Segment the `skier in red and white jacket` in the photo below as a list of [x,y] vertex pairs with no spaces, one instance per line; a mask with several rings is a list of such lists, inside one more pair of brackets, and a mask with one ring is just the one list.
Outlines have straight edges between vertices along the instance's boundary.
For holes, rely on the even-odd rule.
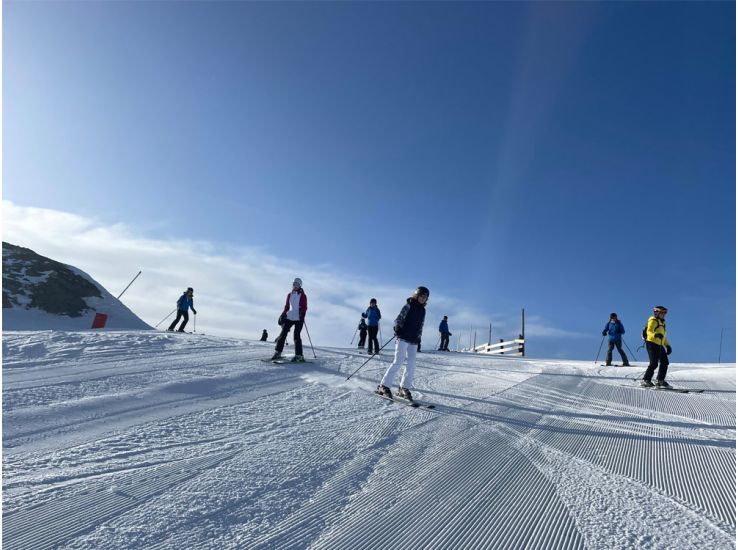
[[303,327],[307,308],[307,298],[302,286],[302,279],[296,278],[293,282],[293,289],[287,296],[284,309],[279,318],[278,324],[283,328],[277,340],[274,354],[272,360],[280,359],[289,330],[294,326],[294,333],[295,355],[291,362],[305,362],[300,334]]

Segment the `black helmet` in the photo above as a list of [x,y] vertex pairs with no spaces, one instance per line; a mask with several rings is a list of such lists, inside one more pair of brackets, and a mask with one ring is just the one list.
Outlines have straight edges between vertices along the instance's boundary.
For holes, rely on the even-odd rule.
[[610,314],[610,318],[612,319],[613,318],[618,318],[617,313],[614,312]]
[[195,293],[194,292],[192,287],[188,287],[186,291],[187,292],[191,292]]
[[423,286],[418,286],[420,287],[417,287],[414,293],[414,297],[424,296],[429,297],[430,292],[428,288]]
[[660,306],[655,306],[653,310],[655,314],[656,313],[662,312],[667,313],[668,311],[668,309],[666,307],[662,306],[658,305]]

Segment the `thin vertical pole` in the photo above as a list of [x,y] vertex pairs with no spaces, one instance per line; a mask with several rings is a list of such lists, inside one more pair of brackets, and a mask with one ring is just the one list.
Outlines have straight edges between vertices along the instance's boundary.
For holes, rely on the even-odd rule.
[[521,312],[522,318],[522,330],[521,334],[523,342],[522,347],[522,355],[524,358],[525,354],[525,311],[523,307]]
[[474,331],[474,343],[473,348],[476,353],[476,331]]
[[718,363],[721,363],[721,355],[723,338],[723,334],[724,328],[721,328],[720,343],[719,352]]
[[491,345],[491,339],[492,325],[490,322],[489,329],[489,334],[488,341],[488,345]]

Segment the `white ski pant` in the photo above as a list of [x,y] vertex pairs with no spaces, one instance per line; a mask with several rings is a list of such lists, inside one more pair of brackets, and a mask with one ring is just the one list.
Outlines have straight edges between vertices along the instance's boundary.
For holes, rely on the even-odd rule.
[[417,349],[417,344],[412,344],[398,338],[396,342],[394,360],[383,376],[381,384],[388,387],[392,387],[395,376],[402,365],[407,356],[407,363],[400,382],[400,387],[411,389],[413,383]]

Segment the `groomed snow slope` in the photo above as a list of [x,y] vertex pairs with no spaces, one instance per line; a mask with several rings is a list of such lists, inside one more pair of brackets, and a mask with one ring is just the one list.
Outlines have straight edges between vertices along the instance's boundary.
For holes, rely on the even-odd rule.
[[701,395],[638,389],[633,380],[644,368],[604,368],[581,362],[487,357],[436,352],[420,354],[416,378],[417,398],[436,404],[436,410],[415,409],[378,398],[371,393],[391,356],[376,357],[348,383],[344,379],[368,357],[353,350],[319,348],[315,364],[279,365],[259,360],[272,353],[272,345],[197,335],[142,332],[13,332],[3,334],[3,549],[266,548],[434,548],[443,549],[512,548],[735,548],[735,365],[672,365],[669,378],[677,386],[706,389]]

